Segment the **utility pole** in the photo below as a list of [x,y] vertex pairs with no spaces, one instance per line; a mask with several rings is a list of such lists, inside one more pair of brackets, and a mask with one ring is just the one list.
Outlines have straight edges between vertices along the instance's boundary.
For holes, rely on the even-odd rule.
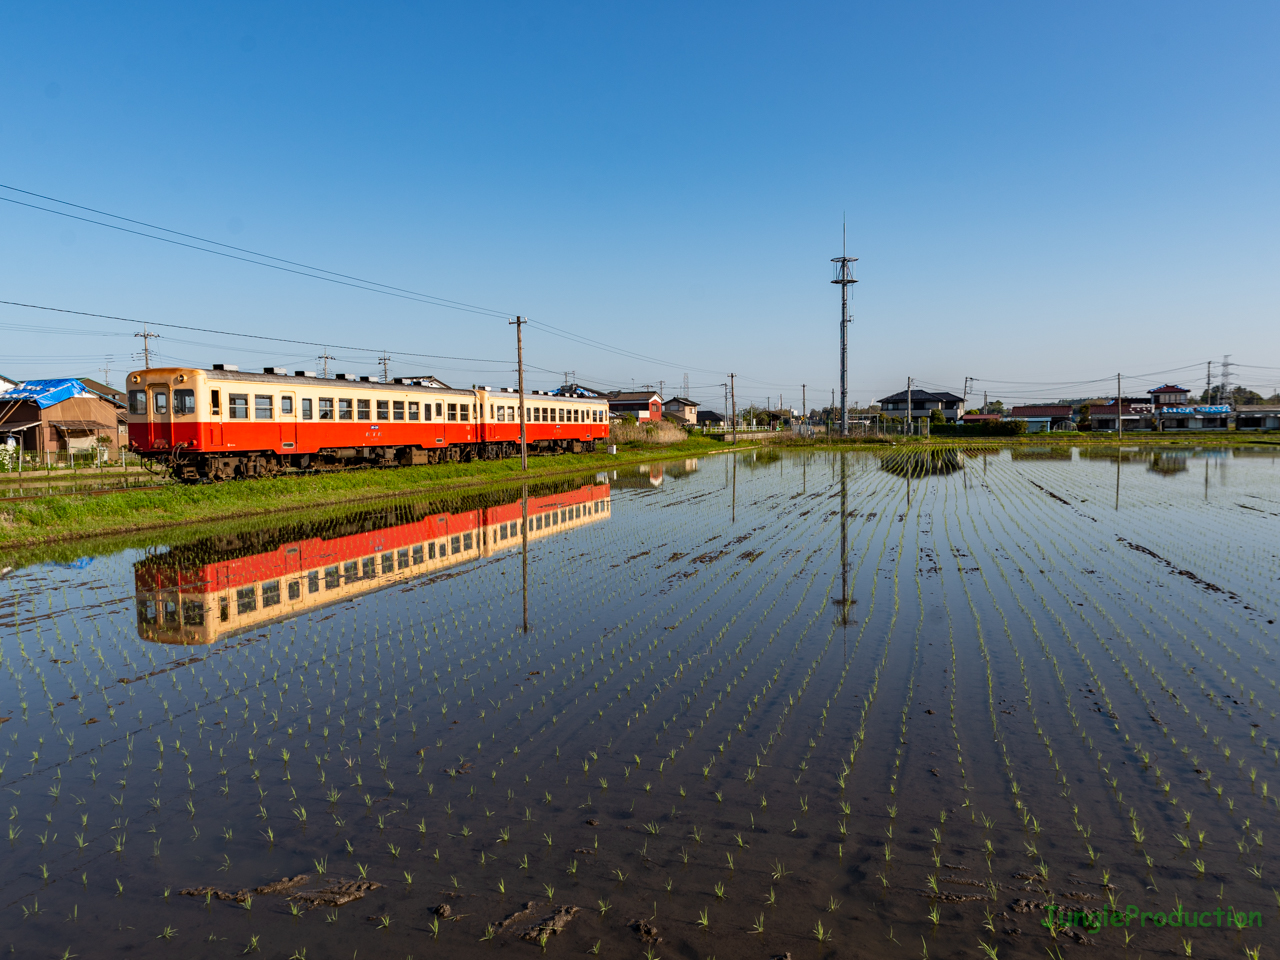
[[1207,405],[1212,403],[1211,382],[1211,373],[1212,361],[1206,361],[1206,383],[1204,403]]
[[331,360],[336,360],[336,358],[328,354],[326,349],[325,353],[317,358],[322,361],[323,367],[322,378],[327,379],[328,377],[328,362]]
[[665,380],[659,380],[659,388],[658,392],[661,397],[665,400]]
[[383,368],[382,383],[389,383],[389,378],[388,365],[391,358],[385,351],[378,359]]
[[842,230],[842,256],[831,260],[836,266],[836,278],[830,282],[841,285],[840,360],[841,425],[840,431],[842,436],[848,436],[847,389],[847,355],[849,315],[848,302],[848,286],[858,281],[854,277],[850,265],[858,259],[847,257],[847,225]]
[[108,387],[110,387],[109,379],[110,373],[109,361],[107,366],[103,368],[99,368],[99,371],[104,374],[104,379],[103,383]]
[[687,373],[683,374],[682,391],[682,396],[687,400],[689,396],[689,377]]
[[[984,389],[984,397],[982,411],[984,415],[988,413],[988,392]],[[985,467],[985,460],[984,465]]]
[[966,413],[968,389],[971,381],[975,381],[977,379],[966,376],[964,383],[962,406],[960,413],[961,417]]
[[802,384],[802,411],[801,409],[802,422],[807,423],[807,396],[806,391],[807,385]]
[[1222,387],[1219,400],[1220,405],[1224,403],[1229,404],[1231,395],[1229,377],[1230,355],[1224,355],[1222,366]]
[[1122,441],[1122,402],[1121,379],[1121,374],[1117,373],[1117,424],[1118,442]]
[[909,436],[912,424],[912,378],[908,376],[907,385],[907,397],[906,420],[904,427],[904,433]]
[[[522,340],[521,327],[528,322],[525,318],[518,316],[513,321],[509,321],[509,325],[516,325],[517,331],[518,379],[521,457],[522,470],[527,472],[526,412],[525,407],[525,395],[523,377]],[[525,521],[527,526],[527,514]]]
[[143,339],[144,349],[144,368],[150,369],[149,354],[149,339],[158,337],[158,334],[147,332],[145,324],[143,332],[134,334],[135,337],[139,337]]
[[734,390],[735,373],[729,373],[731,409],[732,411],[731,419],[732,443],[736,445],[736,394]]

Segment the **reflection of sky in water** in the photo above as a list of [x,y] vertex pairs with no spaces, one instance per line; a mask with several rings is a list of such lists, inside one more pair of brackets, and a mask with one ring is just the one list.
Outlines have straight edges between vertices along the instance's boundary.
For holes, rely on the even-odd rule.
[[[1276,748],[1280,471],[1271,455],[1169,455],[1189,469],[1154,473],[1151,453],[1024,451],[960,451],[957,470],[870,454],[712,457],[693,465],[654,464],[530,493],[527,568],[520,498],[326,511],[301,519],[248,522],[78,564],[29,563],[0,580],[0,711],[11,840],[4,883],[17,954],[239,955],[256,935],[264,955],[422,955],[435,905],[452,904],[429,948],[451,956],[478,955],[518,936],[564,903],[584,907],[547,949],[631,956],[643,948],[628,920],[649,917],[671,954],[744,956],[792,951],[822,923],[837,949],[897,957],[890,934],[924,939],[938,957],[955,937],[982,938],[1012,957],[1025,947],[1026,918],[1023,939],[982,928],[985,890],[954,878],[997,882],[1002,902],[1105,894],[1101,871],[1136,904],[1154,881],[1151,910],[1218,899],[1251,909],[1267,901],[1276,857],[1252,838],[1273,819]],[[291,914],[287,891],[255,893],[251,908],[181,889],[253,890],[286,876],[311,875],[295,891],[324,900],[327,881],[362,879],[380,883],[354,903]],[[1144,951],[1180,950],[1174,932],[1146,930]],[[930,875],[944,892],[937,929],[927,916]],[[204,622],[183,624],[183,602],[199,600]],[[533,900],[530,915],[499,931],[495,925]]]

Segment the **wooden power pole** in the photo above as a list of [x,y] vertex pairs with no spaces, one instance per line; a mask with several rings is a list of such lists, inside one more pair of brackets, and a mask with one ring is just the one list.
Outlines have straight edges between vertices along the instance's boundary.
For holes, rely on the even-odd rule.
[[527,471],[527,453],[525,395],[523,376],[522,341],[521,327],[528,322],[525,318],[517,316],[513,321],[509,321],[509,325],[515,325],[517,330],[518,381],[519,403],[521,462],[523,471]]

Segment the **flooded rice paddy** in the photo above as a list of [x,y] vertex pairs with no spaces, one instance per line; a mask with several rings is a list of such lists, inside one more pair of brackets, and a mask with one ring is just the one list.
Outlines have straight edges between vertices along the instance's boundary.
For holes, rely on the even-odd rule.
[[8,818],[0,894],[3,948],[18,957],[423,957],[427,956],[796,957],[1240,956],[1273,939],[1280,905],[1276,790],[1280,790],[1280,467],[1272,453],[1045,449],[985,452],[785,455],[753,453],[602,475],[514,494],[327,512],[166,538],[148,549],[19,567],[0,581],[0,779]]

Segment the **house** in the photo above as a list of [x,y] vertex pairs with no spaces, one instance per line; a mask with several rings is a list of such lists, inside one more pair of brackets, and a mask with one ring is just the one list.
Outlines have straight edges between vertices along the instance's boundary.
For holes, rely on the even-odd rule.
[[123,391],[116,390],[108,385],[89,378],[82,377],[78,379],[87,389],[96,394],[117,403],[123,408],[127,406],[127,397]]
[[632,416],[640,421],[660,421],[663,415],[663,404],[661,395],[653,391],[615,391],[607,394],[611,414]]
[[725,416],[710,410],[699,410],[697,413],[697,423],[704,426],[708,425],[713,426],[725,423]]
[[962,424],[978,424],[998,422],[1003,418],[1000,414],[963,414],[959,419]]
[[[122,408],[88,389],[77,379],[53,379],[49,380],[30,380],[0,395],[0,436],[19,438],[22,448],[40,455],[59,453],[83,453],[101,445],[107,448],[109,457],[117,455],[120,445],[119,425],[125,418]],[[100,438],[106,438],[105,443],[99,444]]]
[[1237,430],[1273,430],[1280,429],[1280,405],[1274,404],[1257,404],[1237,407],[1236,420]]
[[1187,406],[1190,399],[1190,390],[1177,385],[1166,384],[1147,391],[1153,405],[1158,406]]
[[[1089,418],[1091,429],[1095,431],[1117,431],[1116,410],[1116,397],[1108,400],[1100,399],[1092,400],[1087,404],[1089,408]],[[1121,420],[1125,429],[1134,430],[1144,426],[1144,418],[1150,423],[1153,411],[1152,404],[1146,402],[1144,397],[1121,398]]]
[[[944,419],[955,422],[964,414],[963,406],[964,402],[963,398],[948,392],[934,392],[914,389],[909,392],[910,414],[913,421],[930,418],[932,410],[940,410]],[[908,391],[904,390],[878,401],[882,415],[892,417],[903,417],[907,415],[908,405]]]
[[1056,404],[1052,405],[1029,405],[1013,406],[1007,418],[1026,421],[1026,433],[1032,433],[1049,431],[1059,427],[1060,424],[1072,424],[1072,406],[1068,404]]
[[665,415],[687,425],[692,425],[698,423],[698,403],[689,399],[681,397],[673,397],[663,403],[663,410]]
[[20,382],[7,377],[3,375],[0,375],[0,394],[2,394],[13,388],[18,386]]

